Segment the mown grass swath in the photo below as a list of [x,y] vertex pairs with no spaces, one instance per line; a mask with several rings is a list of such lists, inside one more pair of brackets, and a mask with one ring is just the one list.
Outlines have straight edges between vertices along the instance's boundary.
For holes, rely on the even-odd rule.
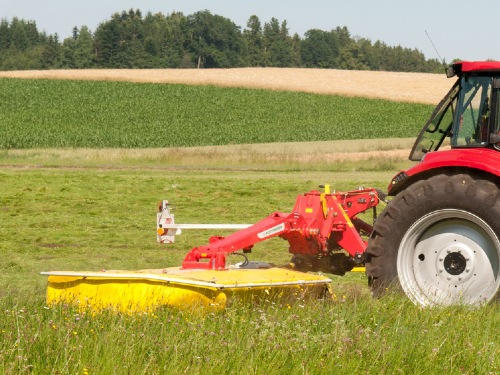
[[0,148],[55,148],[60,147],[121,148],[140,148],[286,142],[381,138],[406,138],[416,135],[431,111],[431,106],[370,99],[352,98],[291,92],[284,92],[249,89],[161,84],[83,81],[33,80],[0,79],[0,99],[2,103]]

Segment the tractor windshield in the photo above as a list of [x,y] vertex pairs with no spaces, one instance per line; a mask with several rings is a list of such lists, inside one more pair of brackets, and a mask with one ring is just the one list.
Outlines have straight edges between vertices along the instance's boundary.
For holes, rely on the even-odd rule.
[[410,154],[410,160],[415,161],[420,161],[427,152],[436,151],[442,144],[446,136],[450,136],[455,112],[457,98],[459,91],[459,80],[458,80],[451,89],[438,105],[435,109],[430,118],[420,133],[416,141]]
[[429,120],[420,133],[410,155],[410,160],[420,161],[427,152],[435,151],[441,147],[446,137],[451,137],[451,147],[484,147],[488,144],[490,108],[493,78],[485,76],[462,76],[455,84],[450,91],[435,109]]
[[488,144],[488,129],[490,110],[490,100],[493,77],[474,77],[466,76],[461,79],[461,86],[458,104],[457,114],[455,120],[456,125],[454,128],[451,141],[452,147],[483,147]]

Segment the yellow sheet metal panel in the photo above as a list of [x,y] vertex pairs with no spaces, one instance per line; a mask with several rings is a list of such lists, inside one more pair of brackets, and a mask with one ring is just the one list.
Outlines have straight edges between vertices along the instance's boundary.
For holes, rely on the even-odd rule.
[[366,271],[365,267],[355,267],[350,271],[352,272],[356,272],[365,273]]
[[245,301],[260,299],[278,298],[301,299],[307,294],[317,296],[324,294],[331,294],[329,277],[276,268],[257,270],[235,270],[221,271],[199,270],[182,270],[177,268],[158,270],[92,272],[50,272],[48,277],[47,304],[65,303],[77,305],[82,309],[97,311],[107,309],[114,311],[130,312],[151,310],[159,306],[167,306],[184,310],[193,309],[207,311],[216,311],[224,309],[228,300],[236,298]]
[[63,302],[76,305],[83,309],[99,310],[108,309],[113,311],[130,312],[151,310],[159,306],[171,306],[175,308],[189,309],[194,307],[215,310],[223,309],[225,304],[225,296],[223,291],[155,281],[145,279],[87,278],[78,278],[69,282],[67,277],[50,276],[48,281],[47,294],[47,302],[51,304]]

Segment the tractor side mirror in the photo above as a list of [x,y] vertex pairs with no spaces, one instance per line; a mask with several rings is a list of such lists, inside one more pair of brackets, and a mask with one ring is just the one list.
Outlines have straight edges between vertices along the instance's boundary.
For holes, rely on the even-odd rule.
[[455,71],[453,66],[450,66],[446,68],[446,74],[447,78],[451,78],[455,76]]

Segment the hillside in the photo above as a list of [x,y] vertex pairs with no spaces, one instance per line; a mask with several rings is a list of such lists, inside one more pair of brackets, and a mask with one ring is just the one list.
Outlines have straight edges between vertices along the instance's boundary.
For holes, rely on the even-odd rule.
[[445,74],[409,73],[370,71],[352,71],[329,69],[262,68],[236,68],[234,69],[142,69],[132,70],[128,69],[106,70],[56,70],[0,72],[0,77],[85,80],[104,80],[138,82],[173,83],[196,85],[213,85],[231,87],[246,87],[279,90],[300,91],[314,93],[365,97],[385,99],[396,101],[430,104],[437,104],[452,85],[452,81],[447,79]]
[[[14,159],[34,158],[34,152],[39,163],[58,162],[68,159],[67,163],[74,164],[75,154],[78,160],[93,160],[97,163],[111,158],[114,163],[141,163],[145,160],[158,160],[177,165],[219,164],[230,165],[234,163],[247,165],[269,163],[273,164],[275,160],[287,160],[291,163],[314,165],[329,164],[341,169],[350,169],[350,163],[368,160],[375,165],[368,168],[375,169],[385,162],[396,163],[405,161],[415,136],[425,120],[429,110],[420,108],[419,113],[410,114],[407,107],[408,103],[436,104],[445,94],[453,83],[444,74],[404,73],[364,71],[348,71],[325,69],[261,68],[242,68],[238,69],[212,69],[192,70],[186,69],[122,70],[55,70],[0,72],[0,77],[23,78],[167,83],[232,87],[258,88],[274,90],[288,90],[331,95],[377,98],[407,103],[384,105],[384,110],[373,112],[363,105],[359,113],[350,113],[348,117],[367,118],[378,123],[404,123],[416,129],[407,131],[397,143],[390,139],[358,142],[339,140],[311,143],[305,142],[282,143],[252,144],[221,146],[210,146],[171,150],[154,148],[138,150],[121,150],[119,155],[112,156],[111,150],[76,150],[68,151],[15,150],[11,149],[6,154],[6,163],[11,164]],[[326,112],[330,111],[328,116],[347,116],[337,102],[328,100]],[[296,113],[300,109],[300,116],[312,116],[307,107],[302,109],[304,102],[282,102],[287,106],[293,106]],[[143,94],[138,94],[130,87],[126,96],[137,106],[141,106]],[[56,84],[49,92],[67,97]],[[113,99],[107,98],[113,102],[124,100],[124,92]],[[50,105],[37,96],[35,97],[43,101],[36,106],[44,108]],[[32,94],[34,89],[31,84],[24,88]],[[166,105],[162,102],[153,106],[160,109]],[[97,91],[93,90],[85,95],[95,96]],[[121,118],[124,111],[118,110],[117,118]],[[384,114],[388,118],[382,119],[376,117]],[[147,124],[155,122],[146,117]],[[321,120],[313,116],[315,124]],[[215,122],[222,123],[221,119],[216,117]],[[81,87],[78,91],[80,99],[82,92]],[[33,114],[34,118],[39,118],[39,114]],[[52,134],[47,130],[41,134]],[[114,111],[106,110],[107,115]],[[152,131],[143,134],[156,134]],[[16,108],[13,114],[19,114]]]

